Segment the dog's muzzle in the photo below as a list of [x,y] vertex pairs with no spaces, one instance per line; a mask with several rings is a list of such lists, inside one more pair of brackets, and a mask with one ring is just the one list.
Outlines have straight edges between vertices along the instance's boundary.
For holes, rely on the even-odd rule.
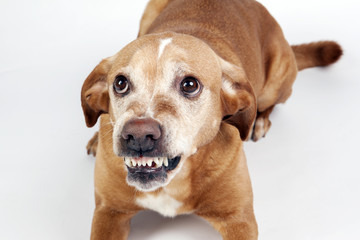
[[160,124],[155,120],[146,118],[148,119],[134,119],[127,122],[124,126],[121,135],[120,143],[121,151],[121,155],[124,156],[124,160],[128,170],[128,174],[127,179],[129,184],[134,186],[141,190],[150,190],[165,184],[168,178],[168,173],[176,168],[181,160],[181,156],[169,157],[164,148],[164,143],[163,145],[164,138]]

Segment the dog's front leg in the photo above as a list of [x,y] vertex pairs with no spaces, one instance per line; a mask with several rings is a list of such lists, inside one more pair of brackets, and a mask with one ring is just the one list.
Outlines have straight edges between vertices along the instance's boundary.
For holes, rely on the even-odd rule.
[[222,236],[223,240],[258,240],[258,234],[257,225],[254,214],[250,213],[245,215],[241,214],[241,216],[233,215],[225,216],[224,218],[220,212],[219,215],[215,217],[203,216],[202,217],[209,221],[212,225]]
[[239,222],[227,222],[220,232],[223,238],[223,240],[258,240],[257,235],[258,235],[257,231],[257,227],[252,223],[239,221]]
[[93,154],[91,155],[96,156],[97,149],[98,143],[98,132],[95,132],[94,136],[90,139],[86,147],[88,155]]
[[98,206],[95,210],[93,219],[91,235],[91,240],[126,240],[128,236],[130,229],[130,222],[131,218],[136,214],[134,213],[127,213],[112,209],[108,207]]

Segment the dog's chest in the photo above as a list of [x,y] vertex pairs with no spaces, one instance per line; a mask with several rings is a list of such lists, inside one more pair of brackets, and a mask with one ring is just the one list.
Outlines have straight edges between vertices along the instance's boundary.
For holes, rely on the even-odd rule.
[[165,192],[160,192],[159,194],[155,195],[151,194],[147,194],[143,197],[140,198],[140,197],[136,199],[136,203],[141,207],[155,211],[163,215],[163,216],[172,217],[176,216],[177,214],[178,209],[182,206],[182,203],[175,199]]

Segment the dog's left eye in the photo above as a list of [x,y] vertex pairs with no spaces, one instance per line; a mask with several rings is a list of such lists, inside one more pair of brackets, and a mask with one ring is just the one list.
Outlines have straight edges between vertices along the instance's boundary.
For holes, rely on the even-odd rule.
[[120,94],[124,94],[128,92],[129,88],[129,84],[128,80],[125,76],[121,75],[119,76],[117,76],[113,84],[113,87],[116,93]]
[[193,97],[197,95],[200,92],[201,86],[199,82],[196,78],[192,77],[187,77],[183,79],[180,84],[180,89],[183,94],[188,97]]

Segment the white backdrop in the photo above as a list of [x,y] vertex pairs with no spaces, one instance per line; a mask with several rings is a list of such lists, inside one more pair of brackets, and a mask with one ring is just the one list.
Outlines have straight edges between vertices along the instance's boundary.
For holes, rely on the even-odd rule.
[[[83,81],[97,63],[103,58],[112,55],[136,37],[140,17],[147,1],[93,0],[0,0],[0,205],[0,239],[74,240],[89,239],[92,214],[94,208],[93,187],[94,158],[86,155],[85,145],[96,129],[86,129],[80,105],[80,91]],[[312,240],[359,239],[360,233],[360,173],[359,137],[360,133],[360,74],[359,0],[309,0],[296,1],[274,0],[261,0],[282,26],[289,42],[293,44],[328,39],[337,41],[344,47],[344,55],[340,62],[328,68],[307,70],[299,74],[292,96],[286,104],[276,108],[271,117],[273,125],[266,138],[257,143],[246,143],[245,147],[255,195],[255,210],[259,226],[260,239],[273,240]],[[134,218],[130,239],[164,240],[169,238],[178,240],[201,239],[214,240],[222,238],[206,222],[194,216],[183,216],[170,220],[151,212],[144,212]]]

